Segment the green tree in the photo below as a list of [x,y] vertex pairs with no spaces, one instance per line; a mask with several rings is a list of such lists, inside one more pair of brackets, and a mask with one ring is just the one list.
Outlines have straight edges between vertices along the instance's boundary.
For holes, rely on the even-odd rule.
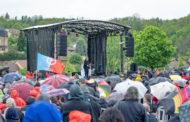
[[10,19],[10,16],[7,12],[5,15],[5,19]]
[[141,31],[139,35],[135,35],[135,52],[134,63],[135,61],[138,65],[142,65],[148,67],[152,69],[156,68],[163,67],[171,62],[172,57],[175,52],[175,47],[173,47],[172,42],[173,41],[168,40],[168,39],[165,33],[160,29],[154,26],[146,26],[146,28],[142,31]]
[[116,36],[114,37],[108,37],[107,40],[107,48],[106,46],[107,53],[106,51],[107,55],[107,64],[106,68],[107,66],[107,71],[110,70],[113,72],[117,70],[118,69],[120,69],[121,62],[120,57],[121,57],[120,53],[121,55],[120,48],[120,37]]
[[75,53],[70,57],[69,62],[72,64],[81,64],[82,60],[82,57],[79,55],[81,54]]
[[17,48],[17,44],[18,38],[17,38],[12,35],[8,38],[9,48]]
[[86,56],[87,51],[86,47],[87,49],[86,45],[85,40],[78,40],[77,44],[76,45],[76,51],[75,49],[76,53],[77,53],[81,55],[82,56]]
[[20,32],[20,33],[17,43],[18,51],[26,51],[26,37],[25,37],[23,32]]

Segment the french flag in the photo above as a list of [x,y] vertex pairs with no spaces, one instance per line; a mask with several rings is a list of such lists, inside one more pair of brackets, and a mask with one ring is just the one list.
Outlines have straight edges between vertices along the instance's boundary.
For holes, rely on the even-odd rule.
[[50,71],[58,74],[62,74],[64,70],[64,66],[61,61],[57,60],[47,56],[43,55],[39,53],[37,53],[37,70],[41,70]]

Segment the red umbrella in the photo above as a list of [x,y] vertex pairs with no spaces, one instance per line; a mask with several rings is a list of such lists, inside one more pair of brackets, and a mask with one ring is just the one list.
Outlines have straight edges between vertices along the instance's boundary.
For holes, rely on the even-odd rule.
[[55,88],[62,84],[62,83],[70,81],[69,80],[69,78],[67,76],[58,74],[56,75],[51,76],[44,80],[42,84],[40,85],[48,84],[54,86]]
[[18,92],[19,98],[20,96],[23,100],[27,101],[26,100],[30,94],[29,94],[32,89],[33,91],[33,86],[27,83],[18,83],[9,88],[9,90],[7,92],[14,90],[15,90]]

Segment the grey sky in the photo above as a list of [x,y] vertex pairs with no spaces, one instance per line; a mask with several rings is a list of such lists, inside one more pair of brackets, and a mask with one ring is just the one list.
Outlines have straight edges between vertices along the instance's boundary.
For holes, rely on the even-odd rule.
[[137,13],[143,18],[147,18],[158,17],[164,19],[170,19],[182,17],[187,15],[190,14],[190,0],[0,0],[0,15],[4,15],[7,11],[11,16],[11,17],[16,16],[20,17],[23,15],[31,16],[36,15],[42,15],[45,17],[68,17],[66,18],[75,17],[73,18],[79,17],[83,17],[86,19],[92,19],[107,20],[115,17],[119,17],[119,18],[128,16],[132,16],[132,15]]

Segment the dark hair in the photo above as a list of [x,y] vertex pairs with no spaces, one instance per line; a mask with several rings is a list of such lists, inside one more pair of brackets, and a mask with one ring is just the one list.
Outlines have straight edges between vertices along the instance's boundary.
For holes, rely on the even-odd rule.
[[50,99],[52,103],[57,104],[58,104],[58,100],[56,96],[51,96]]
[[107,109],[101,114],[100,118],[100,122],[125,122],[125,120],[121,112],[117,109],[113,107]]
[[126,99],[130,100],[134,100],[138,101],[139,97],[138,89],[136,87],[132,86],[130,87],[129,87],[124,97]]
[[147,101],[148,102],[152,103],[151,102],[151,95],[147,93],[147,95],[146,93],[144,97]]
[[35,87],[40,87],[40,84],[38,80],[34,86]]

